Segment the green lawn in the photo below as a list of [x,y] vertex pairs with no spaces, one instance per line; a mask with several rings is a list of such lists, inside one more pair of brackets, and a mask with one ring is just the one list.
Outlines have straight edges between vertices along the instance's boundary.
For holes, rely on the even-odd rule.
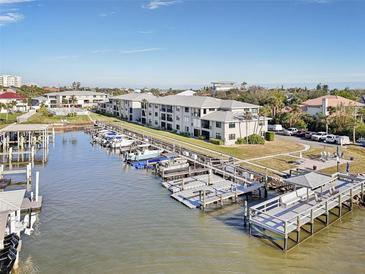
[[0,128],[2,128],[8,125],[16,122],[16,118],[25,113],[18,112],[20,113],[16,112],[18,113],[9,113],[8,115],[5,113],[0,113]]
[[32,116],[26,123],[31,124],[39,123],[40,124],[49,124],[66,122],[72,124],[78,124],[89,123],[90,121],[89,117],[86,115],[79,115],[74,117],[60,116],[49,116],[44,114],[40,112],[38,112]]
[[288,162],[296,160],[295,159],[295,158],[288,156],[278,156],[276,157],[275,157],[264,159],[253,161],[252,162],[272,169],[280,171],[284,171],[296,168],[296,165]]
[[221,153],[241,159],[246,159],[274,154],[283,153],[304,149],[302,145],[298,143],[288,141],[276,140],[272,142],[267,142],[263,145],[246,145],[224,146],[215,145],[205,141],[193,138],[183,136],[162,130],[154,129],[128,122],[119,120],[119,119],[98,114],[90,113],[91,118],[95,120],[107,122],[114,125],[122,127],[129,130],[137,132],[167,141],[169,140],[184,147],[189,147],[190,149],[202,152],[202,147],[205,154],[210,154],[217,157],[222,157]]

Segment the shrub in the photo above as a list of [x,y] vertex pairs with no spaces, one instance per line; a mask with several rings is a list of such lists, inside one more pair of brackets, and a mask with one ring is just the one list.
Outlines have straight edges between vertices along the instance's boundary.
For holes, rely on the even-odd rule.
[[265,142],[265,141],[261,136],[256,134],[253,134],[249,136],[244,138],[238,138],[236,142],[236,144],[247,144],[245,143],[252,144],[264,144]]
[[275,133],[273,132],[266,132],[265,135],[265,139],[268,141],[274,141],[275,137]]
[[209,140],[212,144],[219,145],[223,145],[224,144],[223,140],[212,138],[209,139]]
[[206,140],[206,136],[201,135],[197,138],[201,140]]
[[188,132],[181,132],[180,135],[186,137],[190,137],[190,133]]

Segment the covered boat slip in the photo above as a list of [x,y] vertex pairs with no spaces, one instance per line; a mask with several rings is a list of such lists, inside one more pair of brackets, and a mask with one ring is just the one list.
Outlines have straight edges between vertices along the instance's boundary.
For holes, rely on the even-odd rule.
[[[296,232],[296,240],[292,240],[296,243],[301,242],[300,233],[302,229],[309,233],[310,235],[314,233],[314,224],[316,220],[322,222],[326,227],[330,222],[330,214],[333,214],[340,218],[342,214],[343,205],[352,211],[354,195],[360,195],[363,200],[365,181],[365,177],[357,176],[351,176],[337,173],[332,176],[328,176],[312,172],[289,178],[286,182],[301,187],[295,191],[276,197],[249,208],[249,215],[250,235],[253,229],[265,237],[267,231],[277,234],[284,240],[284,245],[280,247],[284,250],[288,250],[288,241],[290,232]],[[308,231],[304,226],[309,224],[310,228]],[[332,212],[336,208],[337,213]]]
[[214,174],[205,174],[168,182],[162,182],[162,185],[174,193],[170,196],[179,201],[186,206],[190,208],[197,208],[201,207],[204,209],[213,204],[218,204],[223,205],[224,202],[230,199],[234,201],[241,195],[254,191],[263,186],[259,183],[245,184],[234,183],[219,176]]

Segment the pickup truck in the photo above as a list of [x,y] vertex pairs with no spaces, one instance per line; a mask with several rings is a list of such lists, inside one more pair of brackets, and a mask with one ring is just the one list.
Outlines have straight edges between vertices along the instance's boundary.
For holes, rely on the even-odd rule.
[[325,141],[326,138],[328,134],[325,132],[318,132],[316,133],[311,136],[311,140],[318,141]]

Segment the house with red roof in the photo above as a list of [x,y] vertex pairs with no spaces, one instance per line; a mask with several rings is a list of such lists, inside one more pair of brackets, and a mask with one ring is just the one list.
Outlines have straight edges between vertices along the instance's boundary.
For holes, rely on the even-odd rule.
[[334,108],[338,110],[343,110],[350,107],[355,108],[361,108],[365,107],[365,104],[348,99],[340,96],[332,95],[325,95],[327,96],[323,96],[316,98],[308,100],[302,103],[302,107],[303,111],[308,113],[312,115],[316,115],[317,113],[321,113],[325,115],[328,115],[328,110],[330,107]]
[[[5,92],[0,94],[0,104],[2,104],[1,110],[0,111],[1,113],[5,113],[9,111],[19,111],[24,112],[28,111],[28,107],[27,98],[17,93],[13,92]],[[12,104],[14,105],[10,108],[8,108],[11,103]],[[5,107],[6,104],[8,107]]]

